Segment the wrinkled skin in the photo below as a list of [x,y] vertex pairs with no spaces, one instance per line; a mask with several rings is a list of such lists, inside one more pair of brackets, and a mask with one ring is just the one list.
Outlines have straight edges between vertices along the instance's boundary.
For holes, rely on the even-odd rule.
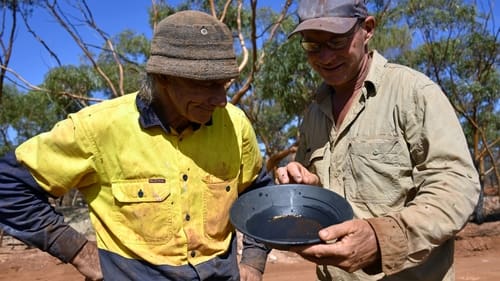
[[[317,264],[324,265],[332,265],[340,268],[348,272],[353,272],[370,266],[378,260],[378,248],[375,233],[367,221],[360,219],[355,219],[339,224],[330,226],[319,231],[319,238],[327,243],[323,244],[318,244],[310,246],[293,248],[290,250],[297,253],[306,259]],[[336,241],[329,243],[327,241]]]
[[179,77],[167,76],[156,74],[158,75],[154,75],[153,98],[153,108],[163,124],[168,124],[173,128],[180,132],[192,123],[203,124],[207,123],[211,118],[213,113],[217,107],[224,107],[227,103],[227,98],[225,86],[229,81],[228,79],[216,80],[197,80]]
[[85,281],[98,281],[103,280],[103,276],[101,270],[99,261],[98,250],[96,243],[92,241],[88,241],[84,246],[73,259],[71,263],[81,274],[85,276]]
[[263,275],[261,272],[254,268],[248,265],[240,263],[240,280],[243,281],[262,281],[263,277]]
[[[377,240],[375,233],[370,225],[367,221],[360,219],[354,219],[343,223],[330,226],[320,230],[318,234],[320,238],[324,243],[300,247],[293,247],[289,250],[297,253],[305,259],[320,265],[332,265],[340,268],[348,272],[353,272],[357,270],[365,268],[374,264],[379,260],[379,252]],[[310,172],[298,162],[292,162],[285,166],[277,169],[277,181],[281,184],[295,183],[299,184],[320,185],[319,178],[314,174]]]
[[297,162],[291,162],[286,166],[277,168],[276,173],[276,179],[277,183],[282,184],[293,184],[291,183],[314,185],[320,185],[320,181],[318,176],[310,172],[303,166]]

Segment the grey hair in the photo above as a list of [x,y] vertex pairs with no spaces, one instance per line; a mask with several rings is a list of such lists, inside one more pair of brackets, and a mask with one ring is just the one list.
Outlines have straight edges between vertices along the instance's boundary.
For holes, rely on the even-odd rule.
[[147,73],[146,73],[143,77],[140,89],[139,90],[138,97],[142,100],[147,104],[151,104],[151,103],[153,99],[153,78],[151,74]]

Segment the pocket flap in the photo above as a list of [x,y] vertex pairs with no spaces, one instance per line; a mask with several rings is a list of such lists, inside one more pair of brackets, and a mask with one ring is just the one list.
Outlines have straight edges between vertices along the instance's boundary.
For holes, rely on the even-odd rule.
[[305,155],[306,166],[308,166],[312,163],[313,163],[315,159],[321,159],[324,157],[325,151],[328,147],[326,146],[308,150]]
[[125,181],[113,182],[111,187],[114,198],[120,202],[126,203],[143,202],[159,202],[163,201],[170,195],[170,191],[168,186],[164,180],[159,180],[151,181],[149,178],[144,180],[129,180]]
[[351,150],[353,154],[358,155],[371,155],[372,157],[376,157],[380,155],[387,155],[396,154],[400,153],[400,147],[397,138],[384,139],[380,138],[381,139],[364,139],[358,140],[351,142]]

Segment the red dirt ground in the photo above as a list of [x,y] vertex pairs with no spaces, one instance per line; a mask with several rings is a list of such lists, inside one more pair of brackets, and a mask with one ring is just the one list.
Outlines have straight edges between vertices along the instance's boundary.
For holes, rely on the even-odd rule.
[[[500,280],[500,222],[491,222],[478,225],[471,223],[458,234],[456,242],[456,281],[489,281]],[[3,239],[3,244],[0,248],[0,281],[31,281],[35,280],[44,281],[58,281],[85,280],[72,266],[63,263],[45,253],[35,249],[29,249],[15,240],[7,238]],[[273,251],[270,255],[263,281],[294,281],[315,280],[315,269],[312,263],[305,261],[293,254],[285,252]]]

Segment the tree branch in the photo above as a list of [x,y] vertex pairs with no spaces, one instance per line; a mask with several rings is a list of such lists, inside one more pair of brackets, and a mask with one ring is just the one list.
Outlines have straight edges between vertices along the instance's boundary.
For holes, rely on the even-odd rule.
[[114,97],[119,96],[117,91],[110,78],[106,74],[99,66],[93,57],[92,53],[88,49],[85,45],[82,39],[72,30],[73,28],[72,24],[64,20],[61,16],[56,9],[58,7],[56,1],[52,4],[49,3],[48,0],[45,0],[45,4],[48,10],[54,17],[57,21],[69,34],[84,53],[91,63],[93,67],[104,80],[110,89]]
[[[38,91],[46,93],[53,93],[53,92],[45,88],[40,87],[32,84],[29,82],[17,72],[9,68],[2,65],[0,65],[0,68],[5,71],[10,73],[13,75],[20,81],[25,84],[27,88],[31,90]],[[104,99],[85,97],[87,96],[82,96],[72,93],[64,91],[60,92],[56,92],[55,94],[56,94],[69,97],[77,100],[88,101],[99,102],[104,100]]]

